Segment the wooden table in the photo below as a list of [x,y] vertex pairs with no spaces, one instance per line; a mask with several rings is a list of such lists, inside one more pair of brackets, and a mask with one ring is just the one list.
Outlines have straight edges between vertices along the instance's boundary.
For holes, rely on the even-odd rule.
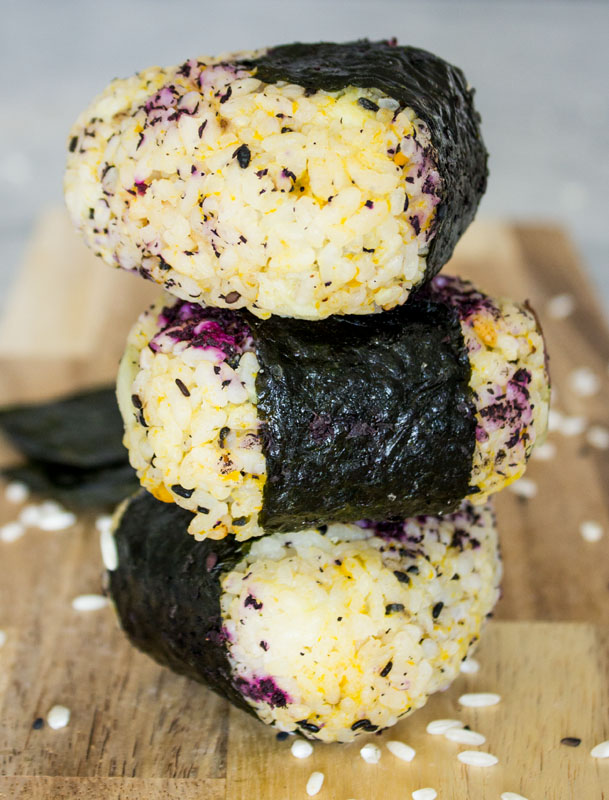
[[[609,797],[609,762],[590,758],[591,746],[609,737],[609,451],[588,446],[584,435],[549,434],[557,455],[549,461],[531,461],[527,475],[538,487],[537,497],[528,501],[503,491],[497,503],[505,566],[504,595],[479,649],[480,673],[461,677],[448,692],[433,697],[424,709],[373,741],[381,745],[391,737],[409,742],[418,752],[411,764],[397,761],[385,748],[379,765],[365,764],[358,754],[361,744],[316,746],[313,757],[300,762],[289,755],[289,742],[277,743],[272,733],[202,688],[159,667],[127,644],[110,609],[79,614],[69,604],[74,595],[100,591],[103,572],[92,517],[82,517],[74,528],[60,533],[27,532],[17,543],[0,543],[0,627],[8,636],[0,652],[0,798],[123,800],[190,799],[271,800],[306,798],[305,782],[314,769],[326,775],[319,800],[409,799],[412,789],[435,786],[440,800],[494,800],[504,791],[518,792],[531,800],[598,800]],[[113,379],[128,327],[159,290],[139,279],[107,268],[87,252],[72,233],[62,211],[51,211],[41,220],[0,328],[0,395],[2,402],[38,399]],[[609,427],[609,335],[592,290],[566,237],[555,227],[477,223],[465,235],[450,266],[489,292],[530,299],[540,313],[550,350],[557,409]],[[429,719],[457,716],[483,732],[501,763],[489,769],[463,767],[456,759],[457,745],[424,732]],[[571,391],[568,378],[575,366],[589,366],[602,378],[601,392],[581,399]],[[499,691],[504,700],[492,709],[462,711],[455,700],[464,690]],[[72,718],[68,728],[34,730],[31,723],[58,702],[71,707]],[[558,321],[545,313],[547,299],[564,291],[575,298],[575,311],[566,319]],[[584,542],[578,528],[585,519],[599,522],[607,532],[599,542]],[[15,517],[18,508],[0,500],[0,525]],[[577,749],[559,744],[565,735],[582,738]],[[0,457],[5,462],[12,456],[5,445]]]

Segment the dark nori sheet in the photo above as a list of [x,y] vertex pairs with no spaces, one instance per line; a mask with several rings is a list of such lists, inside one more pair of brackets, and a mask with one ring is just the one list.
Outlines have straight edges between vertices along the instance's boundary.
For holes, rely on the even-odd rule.
[[123,425],[118,408],[114,387],[105,387],[78,393],[46,403],[21,405],[0,409],[0,427],[15,447],[29,459],[84,469],[97,468],[126,461],[126,453],[122,443]]
[[1,474],[8,479],[25,483],[32,491],[45,497],[50,497],[75,510],[80,510],[90,508],[113,507],[137,490],[139,484],[135,472],[124,457],[124,463],[111,465],[97,469],[79,469],[46,462],[31,462],[27,464],[3,469]]
[[251,319],[260,367],[256,382],[263,451],[268,463],[260,522],[268,530],[296,530],[333,521],[352,522],[359,519],[383,519],[454,511],[468,492],[475,441],[475,412],[469,383],[471,369],[455,310],[443,304],[414,299],[404,306],[379,315],[335,317],[313,323],[299,320],[273,317],[265,321]]
[[350,85],[362,88],[378,88],[401,103],[401,107],[411,107],[428,126],[431,134],[432,146],[442,182],[439,194],[441,201],[437,208],[435,236],[431,243],[427,260],[427,278],[434,276],[450,257],[459,238],[473,219],[487,182],[487,153],[480,132],[480,118],[473,105],[473,94],[461,70],[428,52],[417,48],[396,45],[393,41],[376,41],[360,40],[346,43],[295,43],[271,48],[260,57],[238,62],[248,68],[256,68],[256,76],[267,83],[286,81],[314,90],[336,91]]
[[252,709],[232,684],[230,666],[226,655],[220,605],[220,581],[222,574],[231,570],[247,552],[250,544],[236,542],[232,536],[219,541],[211,540],[197,541],[186,532],[193,514],[174,504],[164,504],[142,490],[129,501],[114,535],[118,552],[118,568],[109,574],[110,590],[123,628],[132,643],[160,663],[192,679],[204,683],[239,707],[251,713]]

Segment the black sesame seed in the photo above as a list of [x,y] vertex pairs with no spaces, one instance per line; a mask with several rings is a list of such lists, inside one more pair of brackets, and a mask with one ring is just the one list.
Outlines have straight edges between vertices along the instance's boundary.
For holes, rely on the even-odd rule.
[[89,210],[88,215],[89,219],[94,219],[94,210],[93,208],[89,208]]
[[248,168],[251,158],[251,153],[248,146],[246,144],[242,144],[240,147],[235,150],[233,154],[233,158],[236,157],[239,165],[242,169]]
[[433,608],[432,611],[432,616],[434,620],[438,618],[444,606],[444,603],[440,601],[440,602],[436,603]]
[[191,497],[195,489],[187,489],[179,484],[175,484],[171,486],[172,492],[183,498],[187,499]]
[[266,641],[262,640],[259,643],[259,645],[263,650],[268,651],[268,644]]
[[408,573],[417,574],[419,574],[419,570],[418,566],[414,565],[411,565],[407,570]]
[[223,104],[228,101],[232,93],[232,87],[229,85],[226,92],[220,99],[220,104]]
[[581,743],[581,739],[577,737],[565,737],[560,740],[561,744],[571,747],[578,747]]
[[[232,304],[238,301],[241,296],[238,291],[232,291],[224,297],[226,304]],[[240,237],[242,241],[246,241],[244,237]]]
[[362,719],[355,722],[351,725],[351,730],[356,731],[360,729],[367,728],[371,723],[369,719]]
[[379,110],[379,106],[375,103],[369,99],[365,97],[359,97],[358,102],[364,109],[376,112]]
[[225,440],[228,435],[230,432],[230,428],[225,426],[220,429],[220,430],[218,439],[220,448],[224,448],[225,444]]
[[276,737],[277,741],[284,741],[289,737],[289,733],[285,731],[281,731],[276,734]]
[[368,208],[373,208],[374,206],[374,205],[373,201],[369,200],[368,199],[365,203],[365,206]]
[[39,717],[37,718],[36,718],[32,724],[32,728],[35,730],[39,730],[43,728],[44,726],[44,722],[43,718]]
[[404,610],[404,605],[400,603],[393,603],[386,605],[384,614],[389,615],[393,613],[400,612]]
[[319,731],[320,727],[316,725],[305,720],[301,720],[296,723],[303,729],[314,733]]
[[69,145],[69,150],[70,152],[74,152],[76,148],[78,141],[78,137],[75,136],[71,138]]
[[202,506],[197,506],[197,511],[200,513],[205,514],[209,514],[210,512],[211,511],[207,508]]
[[393,666],[393,665],[392,661],[389,661],[385,666],[381,672],[380,675],[382,677],[386,677],[390,672]]
[[138,395],[134,393],[131,397],[132,404],[133,404],[135,408],[140,409],[142,408],[142,402]]
[[190,393],[188,389],[182,381],[178,378],[174,380],[180,391],[185,397],[189,397]]
[[406,583],[406,584],[410,583],[410,579],[408,575],[405,573],[401,571],[394,571],[394,573],[393,573],[397,579],[400,583]]
[[232,525],[240,527],[244,525],[248,522],[248,517],[244,516],[233,519]]

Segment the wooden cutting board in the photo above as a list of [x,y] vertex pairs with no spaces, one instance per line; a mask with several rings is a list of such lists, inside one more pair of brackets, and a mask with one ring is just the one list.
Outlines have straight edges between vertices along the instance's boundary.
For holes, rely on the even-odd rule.
[[[534,800],[609,800],[609,762],[590,758],[591,746],[609,737],[609,452],[588,446],[584,435],[568,437],[553,432],[549,439],[558,449],[553,460],[531,462],[527,475],[538,487],[536,498],[525,501],[506,490],[497,502],[505,565],[504,595],[481,643],[479,674],[461,677],[449,691],[433,697],[426,707],[381,736],[368,738],[383,749],[379,765],[366,764],[358,755],[365,738],[352,745],[316,745],[313,757],[299,762],[289,754],[289,742],[276,742],[273,733],[198,686],[161,668],[128,646],[110,609],[85,613],[72,610],[72,597],[101,590],[103,574],[92,517],[83,516],[72,529],[58,533],[29,532],[15,543],[0,543],[0,627],[8,636],[0,652],[0,798],[118,800],[184,799],[275,800],[306,798],[305,781],[314,769],[326,774],[319,800],[405,800],[417,787],[434,786],[440,800],[494,800],[507,790]],[[127,330],[139,311],[157,295],[156,287],[97,262],[77,240],[61,211],[51,211],[41,220],[0,327],[0,402],[40,399],[113,379]],[[471,226],[449,267],[475,280],[486,291],[530,300],[540,313],[552,357],[552,373],[560,411],[609,427],[609,335],[591,288],[565,236],[557,228],[481,223]],[[457,760],[458,745],[424,733],[428,720],[456,716],[487,736],[486,749],[500,758],[493,768],[464,767]],[[581,399],[570,390],[569,375],[576,366],[590,366],[603,380],[600,393]],[[32,722],[58,702],[72,709],[71,723],[64,730],[32,729]],[[503,699],[497,707],[477,710],[461,709],[456,700],[463,691],[498,691]],[[574,297],[575,311],[566,320],[557,320],[545,313],[548,298],[565,291]],[[391,738],[409,742],[418,752],[411,764],[398,761],[383,745]],[[587,519],[601,523],[606,534],[599,542],[583,542],[578,525]],[[0,525],[14,518],[19,509],[0,499]],[[559,743],[566,735],[582,739],[575,749]],[[4,444],[0,457],[5,462],[13,456]]]

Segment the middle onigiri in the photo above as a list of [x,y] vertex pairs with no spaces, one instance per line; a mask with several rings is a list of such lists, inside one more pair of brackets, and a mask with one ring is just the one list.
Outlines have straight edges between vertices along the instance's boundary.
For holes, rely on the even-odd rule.
[[534,444],[546,430],[549,399],[549,380],[543,339],[533,312],[508,300],[493,300],[459,278],[439,276],[405,307],[380,315],[334,318],[314,324],[276,317],[263,322],[246,313],[209,308],[166,297],[142,315],[131,331],[119,373],[117,394],[126,429],[125,442],[142,485],[160,500],[176,503],[195,513],[188,530],[198,538],[220,538],[233,533],[241,541],[271,531],[293,531],[325,523],[452,512],[466,496],[477,503],[522,476]]

